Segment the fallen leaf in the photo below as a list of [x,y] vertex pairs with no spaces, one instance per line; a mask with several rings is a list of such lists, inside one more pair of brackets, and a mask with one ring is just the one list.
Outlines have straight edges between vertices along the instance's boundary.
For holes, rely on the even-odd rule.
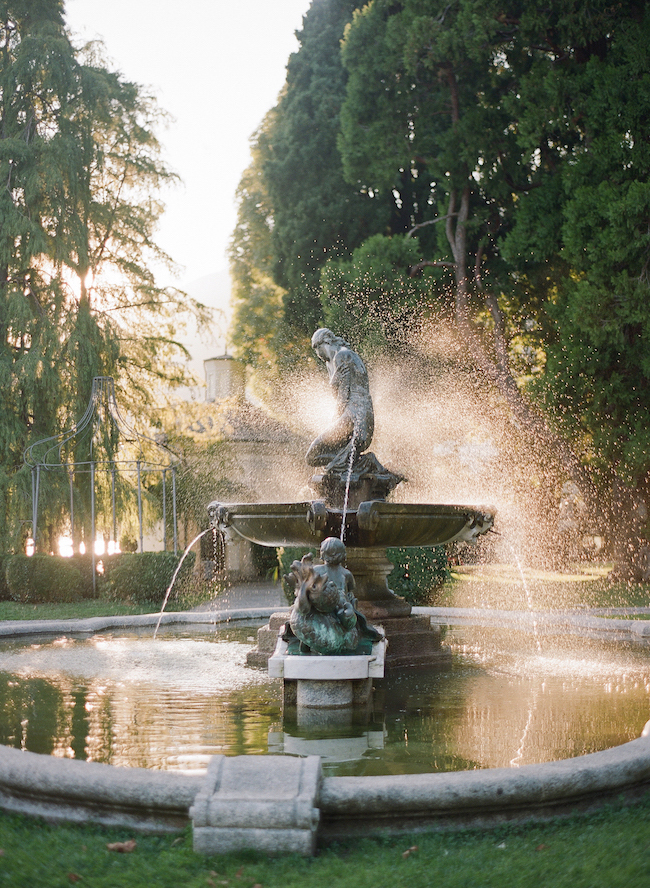
[[4,849],[0,849],[0,856],[4,856],[5,852],[4,853]]
[[541,851],[547,849],[548,846],[545,844],[543,843],[539,845],[536,848],[537,851]]
[[506,844],[507,843],[503,842],[495,847],[501,850],[506,849]]
[[83,878],[79,875],[74,873],[68,873],[68,878],[71,882],[75,883],[81,880]]
[[243,867],[242,867],[235,873],[236,878],[241,878],[243,873]]
[[209,877],[207,877],[206,880],[207,885],[211,886],[209,887],[212,888],[216,888],[216,883]]
[[137,844],[136,840],[132,839],[125,842],[108,843],[106,847],[110,851],[122,853],[130,853],[135,849]]
[[184,841],[184,837],[178,837],[172,842],[171,847],[174,847]]

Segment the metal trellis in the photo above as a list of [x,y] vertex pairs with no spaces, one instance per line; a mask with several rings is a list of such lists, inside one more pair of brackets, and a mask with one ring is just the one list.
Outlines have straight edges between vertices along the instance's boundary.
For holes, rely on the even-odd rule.
[[[143,525],[142,484],[144,474],[157,473],[162,475],[164,542],[165,549],[167,544],[166,519],[167,472],[171,472],[172,479],[173,537],[174,553],[177,554],[176,471],[179,459],[161,443],[135,430],[120,412],[116,400],[114,379],[110,377],[94,377],[91,396],[85,413],[72,429],[55,436],[45,438],[30,445],[24,452],[24,461],[32,470],[32,537],[36,548],[38,531],[39,499],[44,472],[64,471],[68,477],[70,492],[70,520],[73,539],[75,523],[74,492],[74,478],[80,474],[90,473],[91,549],[93,564],[93,579],[95,574],[96,473],[98,469],[110,474],[111,494],[111,523],[114,541],[117,537],[116,482],[120,475],[135,475],[138,510],[139,548],[142,553],[144,544]],[[86,448],[85,459],[75,458],[82,446]]]

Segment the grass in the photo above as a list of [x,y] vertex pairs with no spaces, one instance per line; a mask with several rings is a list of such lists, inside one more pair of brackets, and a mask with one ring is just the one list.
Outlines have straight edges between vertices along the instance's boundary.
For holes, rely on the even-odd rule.
[[607,577],[611,565],[601,564],[586,564],[577,566],[569,572],[546,571],[523,568],[521,573],[516,566],[508,564],[488,564],[467,566],[455,569],[450,580],[436,596],[434,604],[441,606],[472,607],[476,606],[514,610],[525,610],[530,608],[540,610],[566,609],[586,607],[638,607],[650,605],[650,584],[611,583]]
[[88,600],[79,602],[67,603],[44,603],[34,604],[5,601],[0,601],[0,620],[4,621],[13,620],[49,620],[77,618],[81,619],[99,616],[106,616],[138,614],[151,612],[154,604],[132,604],[101,600]]
[[[158,613],[163,602],[159,600],[137,603],[104,598],[106,599],[94,599],[65,603],[23,603],[11,601],[0,601],[0,621],[19,620],[31,620],[82,619],[100,616],[115,616],[151,613]],[[187,591],[171,597],[166,609],[170,611],[182,611],[191,609],[206,601],[215,592],[205,589]]]
[[[194,854],[189,829],[180,837],[139,836],[123,830],[110,830],[92,826],[51,826],[37,820],[0,814],[0,886],[31,886],[35,888],[68,888],[72,884],[102,888],[210,888],[217,886],[276,888],[427,888],[530,888],[645,888],[648,884],[647,849],[650,845],[650,799],[628,808],[609,809],[597,814],[541,825],[501,828],[492,831],[418,835],[374,840],[366,839],[325,848],[315,858],[305,859],[290,855],[270,859],[252,852],[207,858]],[[106,845],[135,839],[137,845],[129,854],[110,851]]]

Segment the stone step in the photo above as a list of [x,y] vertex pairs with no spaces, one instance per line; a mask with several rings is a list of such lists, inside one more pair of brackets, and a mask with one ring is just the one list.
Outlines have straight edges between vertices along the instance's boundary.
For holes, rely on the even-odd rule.
[[[377,625],[383,626],[386,632],[387,637],[391,634],[416,630],[429,630],[431,627],[430,617],[422,615],[411,615],[406,617],[402,617],[386,618],[381,620],[377,620]],[[435,627],[438,632],[440,627]]]
[[[407,617],[386,618],[377,624],[383,627],[389,642],[386,661],[387,667],[391,669],[409,667],[437,666],[450,661],[451,655],[447,649],[441,647],[442,632],[439,626],[431,624],[428,616],[412,615]],[[275,650],[279,630],[288,620],[290,611],[275,612],[270,618],[269,624],[260,628],[257,633],[258,647],[247,654],[247,665],[259,668],[266,668],[270,657]]]
[[257,646],[259,651],[263,651],[273,653],[277,642],[278,634],[278,630],[269,629],[268,625],[259,629],[257,635]]

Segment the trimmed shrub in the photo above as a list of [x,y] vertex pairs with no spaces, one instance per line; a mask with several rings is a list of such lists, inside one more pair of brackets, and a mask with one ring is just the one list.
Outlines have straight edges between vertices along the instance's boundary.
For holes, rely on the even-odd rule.
[[36,554],[32,556],[20,554],[7,557],[6,563],[6,580],[11,599],[22,602],[68,602],[78,600],[81,596],[82,580],[80,571],[66,559],[56,556]]
[[[82,598],[87,599],[91,599],[94,597],[100,597],[102,578],[99,574],[96,577],[96,590],[93,590],[93,573],[92,556],[90,553],[82,554],[77,553],[65,560],[79,571],[80,577],[80,582],[79,593]],[[105,557],[100,558],[98,557],[95,562],[106,561]]]
[[412,604],[423,605],[431,602],[434,591],[442,585],[451,575],[448,566],[447,551],[445,545],[431,548],[407,547],[403,548],[387,548],[387,557],[395,566],[387,580],[389,588]]
[[[105,568],[104,587],[110,596],[122,600],[130,599],[136,602],[154,602],[161,603],[182,556],[169,552],[146,552],[142,553],[124,553],[112,556],[104,561]],[[195,560],[195,553],[189,552],[176,579],[176,587],[181,588],[190,578]]]

